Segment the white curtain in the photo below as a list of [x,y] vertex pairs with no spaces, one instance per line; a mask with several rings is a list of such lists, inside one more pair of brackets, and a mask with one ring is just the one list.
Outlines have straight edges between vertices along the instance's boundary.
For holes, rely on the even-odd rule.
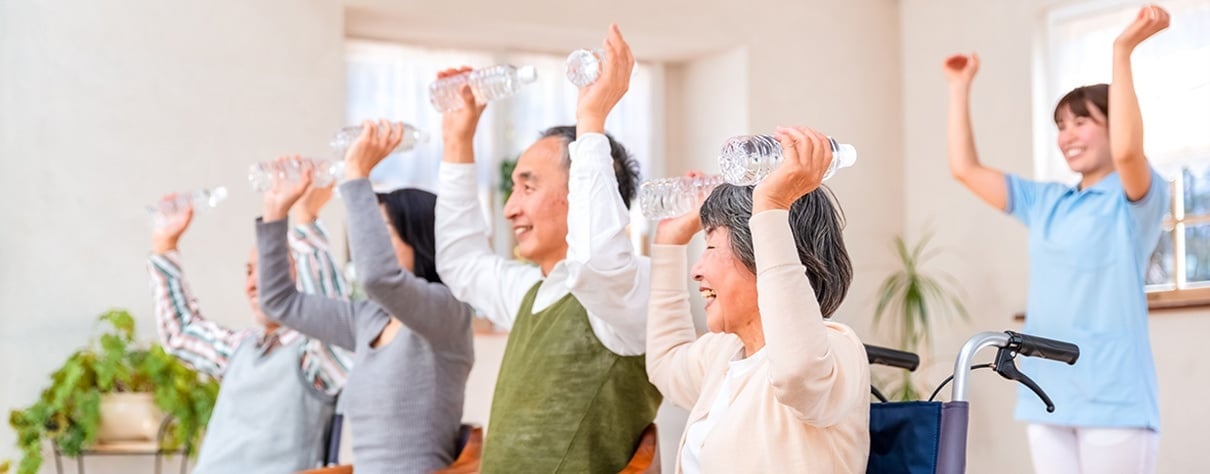
[[[1171,27],[1142,44],[1132,56],[1135,84],[1145,124],[1145,150],[1152,163],[1169,178],[1178,177],[1181,166],[1210,160],[1210,0],[1163,0],[1155,2],[1171,13]],[[1074,177],[1056,146],[1057,132],[1050,118],[1054,106],[1062,96],[1075,87],[1111,81],[1113,40],[1135,17],[1141,5],[1137,2],[1100,1],[1076,5],[1048,12],[1044,39],[1043,74],[1043,100],[1038,104],[1047,114],[1039,114],[1037,130],[1041,133],[1037,149],[1046,151],[1036,161],[1036,171],[1039,178],[1069,181]]]
[[[483,67],[496,64],[531,65],[538,70],[538,80],[513,97],[490,104],[481,121],[475,141],[475,149],[480,179],[480,195],[490,215],[490,222],[503,223],[498,219],[500,167],[502,160],[513,160],[535,141],[542,130],[555,125],[574,125],[577,90],[565,77],[565,56],[524,53],[491,54],[485,52],[431,49],[390,43],[356,40],[347,42],[347,120],[349,124],[382,117],[412,124],[429,133],[429,140],[411,152],[393,155],[377,167],[371,176],[377,190],[388,190],[406,186],[435,191],[441,148],[441,118],[428,101],[428,87],[439,70],[460,65]],[[655,66],[638,64],[629,91],[610,116],[606,124],[607,131],[624,144],[639,162],[644,178],[649,177],[653,155]],[[638,215],[636,205],[633,234],[636,242],[648,224]]]

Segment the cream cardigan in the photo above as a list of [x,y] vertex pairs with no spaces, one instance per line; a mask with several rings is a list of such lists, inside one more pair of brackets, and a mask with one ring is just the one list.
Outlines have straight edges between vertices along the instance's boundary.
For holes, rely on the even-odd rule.
[[[864,472],[869,449],[869,369],[863,345],[850,327],[823,319],[813,290],[797,254],[786,210],[769,210],[752,217],[749,223],[753,235],[757,275],[758,300],[765,337],[767,357],[736,384],[727,416],[718,422],[704,441],[700,459],[703,472],[748,473],[773,472],[816,473]],[[742,355],[743,345],[737,336],[714,333],[696,337],[688,301],[686,247],[679,245],[654,245],[652,251],[652,286],[648,318],[647,369],[650,380],[670,402],[691,409],[687,426],[705,418],[728,369],[729,362]],[[686,441],[683,435],[677,451],[677,473],[681,472],[680,454]]]

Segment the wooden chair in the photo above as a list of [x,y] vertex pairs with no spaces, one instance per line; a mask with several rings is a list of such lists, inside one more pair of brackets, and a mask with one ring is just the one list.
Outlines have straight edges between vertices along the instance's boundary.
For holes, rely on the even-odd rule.
[[[660,465],[658,443],[658,431],[654,423],[647,426],[640,437],[631,460],[628,465],[624,467],[620,474],[660,474]],[[482,427],[475,425],[464,425],[464,431],[470,426],[471,430],[466,437],[465,447],[453,463],[444,470],[435,471],[439,474],[478,474],[483,438]]]
[[456,456],[455,461],[445,468],[435,472],[442,474],[478,474],[483,442],[483,427],[476,424],[462,424],[460,438],[460,449]]
[[301,471],[297,474],[353,474],[353,465],[338,465],[336,466],[332,466]]
[[648,425],[642,433],[635,449],[634,454],[630,462],[619,474],[659,474],[661,470],[658,441],[658,431],[656,425],[653,423]]

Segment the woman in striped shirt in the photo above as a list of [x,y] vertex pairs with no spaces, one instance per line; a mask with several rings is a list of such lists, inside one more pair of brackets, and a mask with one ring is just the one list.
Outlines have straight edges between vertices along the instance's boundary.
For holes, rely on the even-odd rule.
[[[192,208],[167,216],[153,234],[153,251],[148,264],[159,336],[164,349],[194,368],[222,380],[220,391],[199,455],[196,472],[287,472],[314,467],[322,460],[324,438],[336,398],[344,384],[351,358],[347,352],[269,321],[259,309],[256,252],[252,253],[246,267],[245,291],[256,326],[238,331],[204,318],[183,273],[177,243],[192,220]],[[296,266],[299,289],[333,298],[346,298],[349,290],[329,252],[327,237],[315,218],[319,210],[331,198],[332,188],[312,189],[294,210],[300,224],[289,232],[291,251]]]

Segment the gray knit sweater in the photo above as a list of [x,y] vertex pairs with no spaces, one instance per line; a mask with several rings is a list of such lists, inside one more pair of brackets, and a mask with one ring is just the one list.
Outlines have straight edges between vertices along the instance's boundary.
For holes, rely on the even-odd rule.
[[[453,461],[462,414],[465,386],[473,360],[470,307],[454,298],[446,286],[419,279],[398,265],[375,195],[366,180],[353,180],[340,186],[341,197],[348,207],[351,253],[370,301],[349,302],[297,292],[292,279],[286,237],[287,221],[257,222],[260,268],[258,280],[261,308],[268,317],[309,336],[355,352],[354,363],[343,392],[345,414],[350,424],[354,464],[359,473],[402,472],[429,472]],[[390,343],[376,347],[371,346],[393,315],[405,325]]]

